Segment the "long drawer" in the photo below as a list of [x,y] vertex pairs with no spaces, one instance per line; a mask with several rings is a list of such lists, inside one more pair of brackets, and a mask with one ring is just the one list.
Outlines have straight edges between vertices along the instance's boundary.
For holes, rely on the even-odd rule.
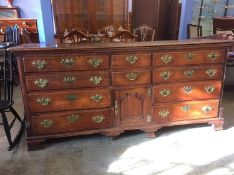
[[96,87],[109,86],[110,84],[110,78],[109,73],[101,71],[97,73],[93,72],[68,72],[48,74],[34,75],[25,76],[26,86],[28,90],[40,90],[61,89],[77,88],[90,87]]
[[112,85],[128,85],[147,84],[151,83],[151,71],[145,70],[141,71],[137,70],[131,70],[131,71],[113,72],[112,73]]
[[225,51],[223,50],[208,50],[204,51],[195,51],[175,52],[167,52],[157,53],[153,54],[153,66],[158,67],[164,66],[185,65],[205,64],[216,63],[223,63],[225,59]]
[[116,55],[112,55],[111,58],[111,67],[115,69],[122,68],[139,68],[150,67],[151,65],[151,54],[147,54],[147,53],[145,54],[132,54]]
[[219,101],[220,100],[210,100],[206,101],[196,101],[190,102],[176,103],[164,104],[158,105],[153,107],[153,116],[154,120],[158,123],[167,123],[179,121],[188,120],[192,120],[209,118],[218,117]]
[[194,67],[196,66],[188,67],[174,68],[168,67],[155,69],[153,72],[153,82],[156,83],[172,82],[179,81],[187,81],[206,80],[222,80],[223,76],[223,65],[214,65],[210,66],[206,66]]
[[105,128],[111,127],[113,124],[113,110],[109,108],[108,109],[90,110],[66,112],[59,113],[55,113],[48,115],[46,115],[32,116],[32,124],[35,136],[36,135],[56,134],[63,133],[79,131],[90,130]]
[[44,112],[53,111],[72,110],[83,109],[98,108],[111,107],[111,94],[110,90],[85,90],[81,91],[75,90],[68,90],[70,91],[44,92],[34,92],[29,94],[28,96],[29,104],[29,108],[31,112]]
[[55,71],[59,71],[86,70],[97,70],[108,69],[109,67],[109,56],[107,55],[99,55],[81,56],[69,55],[49,56],[44,56],[40,55],[38,56],[27,56],[23,58],[24,70],[24,72],[46,72]]
[[220,98],[221,92],[221,81],[208,81],[206,82],[189,82],[176,84],[164,85],[158,85],[153,87],[153,101],[155,105],[159,102],[170,102],[175,101],[194,100],[214,98]]

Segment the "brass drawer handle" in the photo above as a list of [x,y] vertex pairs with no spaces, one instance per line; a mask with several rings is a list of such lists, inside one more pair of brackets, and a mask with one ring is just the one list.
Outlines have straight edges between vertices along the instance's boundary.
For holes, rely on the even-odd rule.
[[166,64],[168,64],[172,62],[173,60],[173,56],[169,55],[165,55],[161,57],[161,60]]
[[207,55],[207,56],[211,61],[215,61],[219,56],[219,54],[215,52],[212,52]]
[[40,97],[42,98],[38,98],[36,101],[43,106],[48,106],[51,101],[51,99],[50,98]]
[[213,110],[213,107],[207,105],[207,106],[202,107],[202,111],[207,114]]
[[170,112],[168,109],[163,109],[165,110],[160,110],[158,113],[158,114],[161,118],[165,118],[169,116]]
[[65,79],[63,81],[66,83],[74,83],[76,81],[76,77],[72,76],[68,76],[63,78]]
[[215,69],[208,69],[206,72],[206,73],[210,78],[214,77],[217,73],[217,70]]
[[49,80],[45,79],[40,78],[42,79],[38,79],[33,83],[36,85],[40,88],[43,88],[47,86],[48,82],[48,81]]
[[103,97],[101,95],[97,94],[95,95],[91,97],[90,96],[91,100],[92,100],[97,103],[101,101],[102,101]]
[[129,73],[125,76],[129,79],[127,80],[134,81],[138,78],[138,74],[133,72]]
[[79,121],[80,116],[78,115],[69,115],[67,118],[67,120],[71,123],[75,123],[78,119]]
[[194,75],[195,71],[193,70],[186,70],[184,73],[184,75],[188,78],[190,78]]
[[66,58],[62,59],[60,63],[63,64],[63,65],[68,67],[69,66],[73,65],[74,61],[73,58]]
[[45,128],[49,128],[53,126],[54,125],[54,121],[52,120],[43,120],[40,124]]
[[192,92],[193,88],[192,86],[186,86],[184,87],[184,91],[186,94],[190,94]]
[[47,64],[48,63],[44,60],[36,60],[32,62],[32,65],[36,67],[36,68],[40,70],[45,68]]
[[188,53],[186,54],[186,58],[188,61],[192,61],[195,56],[195,54],[193,53]]
[[90,83],[91,82],[95,85],[99,85],[102,81],[103,80],[101,76],[95,75],[96,76],[92,76],[90,79]]
[[92,119],[95,123],[102,123],[105,118],[105,116],[101,115],[96,115],[98,116],[93,116]]
[[127,60],[130,64],[134,64],[138,61],[138,57],[133,55],[129,56],[126,58],[126,62]]
[[184,105],[186,106],[182,106],[181,110],[185,112],[187,112],[192,108],[188,105]]
[[208,94],[210,94],[214,92],[216,88],[213,86],[206,86],[205,89]]
[[172,92],[171,90],[167,89],[161,89],[163,90],[159,90],[161,91],[159,92],[161,96],[165,97],[169,96]]
[[166,80],[170,78],[172,74],[170,73],[172,72],[166,71],[164,72],[163,72],[159,75],[165,80]]
[[79,98],[77,96],[73,94],[70,94],[66,96],[65,99],[70,102],[73,102]]
[[92,66],[96,68],[100,66],[102,62],[101,60],[97,58],[92,58],[94,59],[91,59],[88,61]]

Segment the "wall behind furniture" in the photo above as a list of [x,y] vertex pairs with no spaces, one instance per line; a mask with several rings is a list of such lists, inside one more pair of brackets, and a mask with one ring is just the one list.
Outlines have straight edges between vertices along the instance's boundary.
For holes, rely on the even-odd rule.
[[192,12],[191,8],[192,9],[194,4],[194,0],[183,0],[181,1],[182,3],[181,15],[180,22],[179,35],[179,39],[186,39],[187,37],[187,25],[191,23],[192,19]]

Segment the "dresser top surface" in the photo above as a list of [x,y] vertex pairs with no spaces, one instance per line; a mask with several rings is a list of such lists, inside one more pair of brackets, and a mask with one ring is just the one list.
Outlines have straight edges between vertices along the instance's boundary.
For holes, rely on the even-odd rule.
[[159,41],[138,42],[120,43],[106,43],[96,42],[90,43],[68,44],[48,44],[44,43],[24,44],[16,47],[12,47],[8,49],[14,53],[18,53],[32,51],[51,51],[55,50],[57,51],[62,50],[60,51],[71,50],[77,50],[75,51],[84,50],[88,51],[93,50],[106,49],[110,50],[127,49],[127,50],[133,48],[137,49],[141,48],[143,49],[164,48],[172,48],[177,47],[175,48],[181,47],[182,50],[186,47],[192,47],[195,45],[199,46],[200,45],[209,47],[210,46],[230,47],[234,45],[234,41],[223,40],[207,39],[188,39],[186,40],[181,40]]

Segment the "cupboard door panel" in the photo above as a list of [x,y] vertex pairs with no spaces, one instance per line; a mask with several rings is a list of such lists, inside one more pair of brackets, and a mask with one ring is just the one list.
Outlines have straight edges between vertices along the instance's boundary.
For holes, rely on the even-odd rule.
[[149,92],[147,88],[138,88],[136,89],[120,90],[115,92],[116,97],[115,106],[115,114],[118,119],[119,119],[120,125],[129,126],[146,123],[147,121],[151,122],[151,119],[148,118],[152,116],[151,113],[151,98],[148,92]]

